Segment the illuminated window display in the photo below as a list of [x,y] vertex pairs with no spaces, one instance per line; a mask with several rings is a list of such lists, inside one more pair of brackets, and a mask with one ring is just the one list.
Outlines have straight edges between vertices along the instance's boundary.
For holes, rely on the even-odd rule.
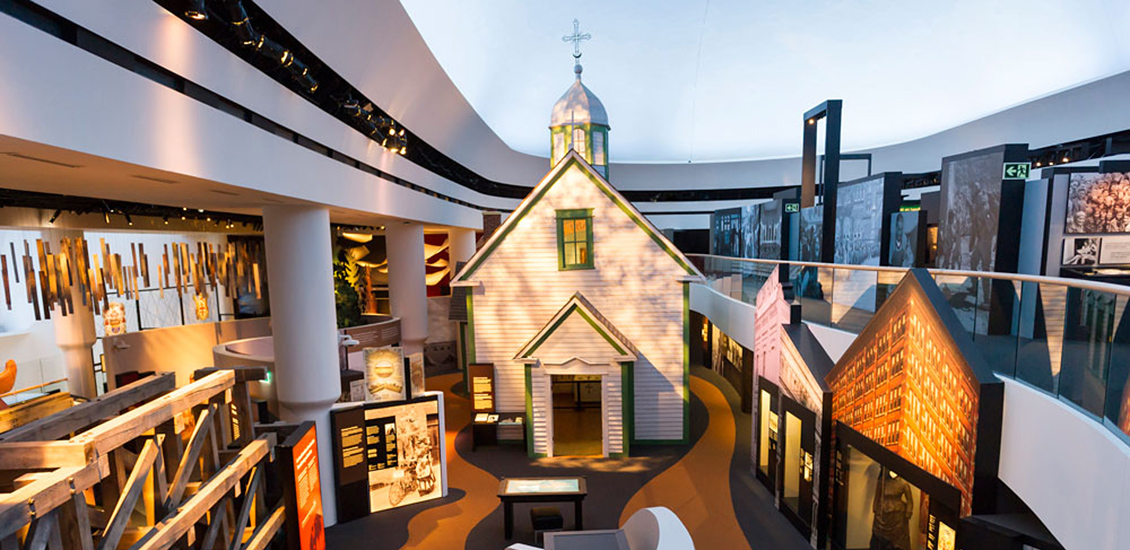
[[960,491],[962,516],[970,514],[974,506],[974,488],[977,478],[990,485],[995,478],[1000,443],[990,439],[999,429],[1002,385],[996,380],[928,274],[924,270],[912,269],[826,378],[832,393],[832,417]]

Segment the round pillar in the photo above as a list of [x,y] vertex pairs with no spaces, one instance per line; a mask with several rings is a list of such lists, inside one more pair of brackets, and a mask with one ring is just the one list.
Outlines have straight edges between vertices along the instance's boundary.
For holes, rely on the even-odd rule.
[[428,333],[428,319],[427,290],[423,226],[415,223],[390,222],[386,227],[386,245],[389,274],[389,291],[392,315],[400,318],[401,328],[401,343],[406,355],[422,352]]
[[476,251],[476,244],[475,231],[471,229],[459,228],[453,228],[449,230],[449,250],[450,264],[454,274],[455,267],[458,262],[466,262],[473,256]]
[[273,382],[282,420],[288,422],[316,421],[324,521],[327,527],[336,523],[336,510],[329,410],[341,395],[339,367],[329,211],[320,207],[271,205],[263,208],[264,232],[270,294],[271,320],[275,358]]
[[[98,396],[97,387],[94,371],[94,360],[92,348],[97,341],[93,309],[88,305],[84,305],[84,298],[78,284],[71,284],[70,289],[74,311],[64,316],[58,307],[51,313],[56,345],[62,350],[68,385],[68,393],[92,400]],[[82,239],[83,231],[43,228],[42,237],[56,253],[62,251],[62,239],[70,239],[72,243]]]

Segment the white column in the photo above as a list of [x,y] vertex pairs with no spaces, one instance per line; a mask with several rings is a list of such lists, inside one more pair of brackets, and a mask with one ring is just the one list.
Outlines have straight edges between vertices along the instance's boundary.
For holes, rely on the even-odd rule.
[[389,273],[389,289],[392,315],[401,319],[401,343],[406,355],[422,352],[428,333],[428,319],[424,237],[422,225],[414,223],[389,222],[386,226],[386,245]]
[[[89,399],[95,399],[98,395],[94,371],[92,347],[96,342],[96,335],[93,311],[90,307],[83,305],[83,294],[77,285],[71,285],[71,297],[74,304],[74,311],[63,317],[61,310],[57,308],[52,314],[56,343],[63,353],[69,393]],[[52,243],[53,249],[58,243]]]
[[338,356],[329,212],[326,208],[282,205],[263,207],[264,230],[275,359],[273,382],[282,420],[287,422],[316,421],[325,526],[336,524],[336,511],[329,408],[341,395]]
[[[62,350],[68,385],[67,391],[72,395],[93,399],[98,396],[95,374],[92,347],[97,341],[93,311],[89,305],[83,306],[83,295],[76,283],[70,286],[75,311],[64,316],[60,308],[56,308],[52,313],[52,323],[54,327],[56,345]],[[83,237],[82,231],[57,230],[45,228],[42,233],[42,237],[56,253],[60,253],[62,238],[70,238],[72,242]]]
[[449,254],[452,270],[454,270],[457,262],[466,262],[473,256],[476,251],[476,244],[475,231],[471,229],[457,228],[451,228],[449,231]]

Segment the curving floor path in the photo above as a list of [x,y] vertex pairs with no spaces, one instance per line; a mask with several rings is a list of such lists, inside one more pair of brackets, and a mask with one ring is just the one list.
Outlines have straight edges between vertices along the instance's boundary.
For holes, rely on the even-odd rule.
[[[327,548],[386,549],[395,548],[501,550],[513,542],[532,543],[525,507],[516,506],[515,539],[506,542],[502,534],[502,509],[496,495],[500,476],[587,475],[591,492],[585,503],[585,528],[592,529],[617,528],[636,510],[650,506],[668,506],[684,521],[698,549],[807,549],[808,545],[772,506],[772,498],[748,473],[749,419],[736,407],[736,394],[730,386],[711,371],[696,368],[691,379],[691,444],[685,446],[633,447],[633,457],[614,460],[582,458],[531,459],[516,447],[489,447],[470,451],[470,401],[452,390],[462,379],[458,373],[429,377],[428,387],[444,389],[447,430],[449,497],[388,511],[328,529]],[[560,504],[568,528],[573,523],[572,506]]]
[[675,512],[690,532],[697,548],[724,548],[732,550],[751,549],[750,545],[735,514],[731,496],[730,478],[719,474],[730,470],[736,439],[736,424],[730,404],[718,388],[703,378],[693,375],[690,379],[691,392],[706,406],[709,416],[709,423],[705,433],[694,447],[677,463],[644,485],[631,499],[620,515],[621,526],[637,510],[651,506],[665,506]]

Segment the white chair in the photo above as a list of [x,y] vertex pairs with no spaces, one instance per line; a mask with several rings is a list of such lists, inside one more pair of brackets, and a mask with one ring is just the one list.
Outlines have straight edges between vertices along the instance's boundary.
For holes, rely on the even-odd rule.
[[687,530],[675,513],[664,507],[652,507],[639,510],[630,517],[621,528],[626,536],[630,550],[694,550],[694,544]]

